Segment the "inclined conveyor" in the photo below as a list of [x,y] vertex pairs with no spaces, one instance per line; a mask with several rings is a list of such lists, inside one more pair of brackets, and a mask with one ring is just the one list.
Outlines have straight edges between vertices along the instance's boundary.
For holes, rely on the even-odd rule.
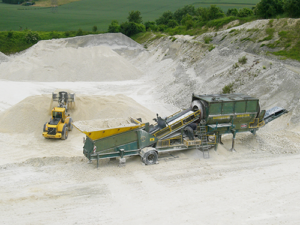
[[200,110],[199,110],[195,112],[190,108],[174,114],[167,118],[163,119],[157,115],[157,118],[154,120],[158,123],[152,127],[151,126],[149,133],[158,138],[159,139],[164,139],[183,128],[199,119],[200,117]]

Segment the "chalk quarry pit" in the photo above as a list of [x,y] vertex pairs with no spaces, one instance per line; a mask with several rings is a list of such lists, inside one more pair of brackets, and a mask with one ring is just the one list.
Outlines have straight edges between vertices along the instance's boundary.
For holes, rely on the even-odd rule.
[[[191,224],[299,224],[300,180],[300,154],[299,97],[300,67],[297,62],[288,63],[256,54],[246,45],[237,49],[229,43],[217,44],[218,38],[230,30],[219,31],[214,41],[217,48],[210,52],[197,43],[204,37],[177,36],[176,42],[166,37],[150,42],[147,49],[122,34],[105,34],[38,42],[35,46],[22,53],[10,56],[0,55],[0,198],[0,224]],[[130,117],[139,117],[151,123],[156,113],[167,116],[189,105],[192,93],[202,94],[221,93],[222,87],[243,74],[250,74],[235,91],[261,98],[261,108],[266,109],[277,105],[288,109],[289,113],[272,122],[257,132],[256,136],[250,134],[238,134],[236,141],[237,152],[230,152],[231,135],[224,136],[217,151],[211,150],[209,159],[205,159],[199,150],[163,154],[159,156],[159,164],[152,166],[144,166],[139,157],[128,157],[125,167],[118,167],[118,160],[101,160],[99,169],[93,164],[88,164],[82,153],[82,133],[74,128],[66,141],[44,139],[41,134],[43,125],[49,118],[51,93],[61,90],[76,92],[76,107],[71,113],[74,120],[92,129],[106,119],[126,120]],[[232,71],[232,65],[243,55],[247,55],[248,63],[236,71]],[[248,23],[236,28],[259,27],[268,21]],[[264,65],[269,67],[255,78],[250,75]]]

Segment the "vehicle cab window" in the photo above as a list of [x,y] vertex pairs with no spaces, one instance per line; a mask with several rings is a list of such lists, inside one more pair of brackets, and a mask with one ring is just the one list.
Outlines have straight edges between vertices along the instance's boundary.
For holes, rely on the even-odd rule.
[[53,112],[53,118],[56,119],[61,119],[62,117],[62,113],[60,112]]

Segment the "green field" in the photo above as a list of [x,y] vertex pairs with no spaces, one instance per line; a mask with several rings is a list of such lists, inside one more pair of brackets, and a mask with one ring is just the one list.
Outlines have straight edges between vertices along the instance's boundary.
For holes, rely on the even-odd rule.
[[169,10],[173,12],[184,5],[192,4],[196,7],[208,7],[212,4],[217,4],[225,13],[228,8],[241,8],[246,7],[251,8],[261,0],[204,0],[200,1],[190,0],[114,0],[80,0],[82,1],[75,2],[57,7],[58,8],[43,8],[31,6],[11,5],[0,2],[0,31],[11,30],[21,30],[27,29],[39,31],[50,31],[54,30],[59,31],[65,31],[82,29],[90,32],[95,24],[98,28],[98,31],[107,31],[108,26],[112,20],[118,20],[120,23],[126,21],[129,11],[136,10],[140,11],[144,22],[148,21],[152,21],[158,18],[164,12]]

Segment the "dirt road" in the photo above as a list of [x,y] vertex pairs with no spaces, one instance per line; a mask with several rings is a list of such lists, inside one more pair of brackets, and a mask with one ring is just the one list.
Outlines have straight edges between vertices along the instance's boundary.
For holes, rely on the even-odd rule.
[[217,152],[211,151],[209,159],[202,159],[202,153],[197,150],[160,155],[159,164],[152,166],[143,166],[139,157],[132,157],[128,159],[125,167],[118,167],[118,160],[101,160],[100,168],[96,169],[95,164],[87,164],[87,160],[81,156],[68,157],[58,156],[39,158],[32,158],[20,163],[9,164],[1,167],[1,199],[1,224],[107,224],[111,223],[118,224],[231,224],[295,224],[299,222],[299,191],[300,167],[298,154],[276,155],[259,151],[251,154],[247,148],[240,152],[241,145],[237,146],[238,152],[230,153],[226,149],[230,147],[230,138],[225,138],[224,142],[225,148],[221,146]]

